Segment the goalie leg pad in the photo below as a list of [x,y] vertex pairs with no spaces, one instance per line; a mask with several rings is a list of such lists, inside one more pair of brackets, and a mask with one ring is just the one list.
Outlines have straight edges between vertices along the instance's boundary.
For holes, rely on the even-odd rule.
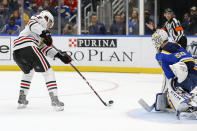
[[191,102],[192,104],[192,99],[191,95],[185,92],[184,92],[178,88],[182,88],[180,87],[174,87],[173,82],[171,79],[169,85],[167,95],[168,102],[172,108],[173,109],[176,111],[184,112],[185,111],[190,107],[192,107]]
[[155,110],[158,111],[165,111],[168,106],[167,100],[167,96],[166,93],[158,93],[156,96]]
[[161,93],[165,93],[167,90],[168,82],[170,81],[166,78],[165,74],[163,74],[163,78],[161,90]]

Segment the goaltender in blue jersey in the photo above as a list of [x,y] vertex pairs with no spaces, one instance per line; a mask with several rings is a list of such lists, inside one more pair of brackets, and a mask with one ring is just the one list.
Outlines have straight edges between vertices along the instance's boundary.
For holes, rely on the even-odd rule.
[[[168,36],[166,32],[162,30],[158,29],[152,36],[152,40],[155,47],[158,53],[156,55],[156,60],[160,62],[163,71],[168,80],[167,81],[166,92],[158,93],[156,97],[156,103],[155,107],[156,111],[165,111],[168,106],[169,106],[176,112],[179,119],[197,119],[197,92],[195,91],[197,86],[197,69],[195,60],[192,58],[191,54],[178,44],[176,43],[168,42]],[[166,102],[164,102],[165,100],[166,98]]]
[[178,62],[182,62],[185,64],[186,64],[188,71],[187,77],[184,81],[179,83],[177,79],[173,80],[175,81],[175,86],[181,86],[185,91],[189,92],[193,90],[197,84],[197,69],[195,61],[192,57],[190,53],[188,52],[182,47],[176,43],[168,42],[167,42],[165,46],[162,48],[161,53],[156,54],[156,60],[162,62],[162,68],[165,74],[168,79],[174,78],[176,77],[172,70],[171,69],[170,65],[172,65]]

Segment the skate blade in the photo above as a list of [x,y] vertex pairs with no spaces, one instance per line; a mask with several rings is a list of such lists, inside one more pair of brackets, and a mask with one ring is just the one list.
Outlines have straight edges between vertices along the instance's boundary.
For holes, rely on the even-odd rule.
[[27,107],[27,105],[21,104],[19,104],[17,108],[18,109],[23,109]]
[[64,110],[64,106],[59,106],[61,107],[55,106],[53,106],[54,110],[57,111],[63,111]]

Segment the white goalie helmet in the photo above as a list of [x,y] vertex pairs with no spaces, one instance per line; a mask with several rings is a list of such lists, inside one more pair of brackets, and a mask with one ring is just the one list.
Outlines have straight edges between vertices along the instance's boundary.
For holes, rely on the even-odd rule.
[[43,17],[43,18],[47,17],[48,19],[47,24],[50,20],[51,22],[51,26],[48,28],[52,28],[54,24],[54,18],[52,14],[48,11],[47,10],[43,10],[39,15]]
[[159,49],[162,43],[163,44],[167,39],[168,41],[168,36],[167,32],[161,29],[160,29],[156,30],[156,31],[152,36],[152,41],[156,49],[159,50]]

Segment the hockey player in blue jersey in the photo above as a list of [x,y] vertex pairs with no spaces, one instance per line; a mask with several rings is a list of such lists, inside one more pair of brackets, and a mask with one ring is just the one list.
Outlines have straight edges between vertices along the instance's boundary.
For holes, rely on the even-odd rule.
[[179,119],[197,119],[197,91],[196,93],[197,87],[197,67],[195,61],[189,53],[182,47],[178,44],[176,43],[168,42],[168,36],[166,32],[162,30],[158,29],[152,36],[152,40],[155,47],[158,52],[156,55],[156,60],[160,62],[161,62],[161,66],[167,79],[167,86],[165,86],[165,91],[157,94],[156,99],[155,109],[158,111],[165,111],[165,107],[166,109],[170,104],[170,106],[176,113]]

